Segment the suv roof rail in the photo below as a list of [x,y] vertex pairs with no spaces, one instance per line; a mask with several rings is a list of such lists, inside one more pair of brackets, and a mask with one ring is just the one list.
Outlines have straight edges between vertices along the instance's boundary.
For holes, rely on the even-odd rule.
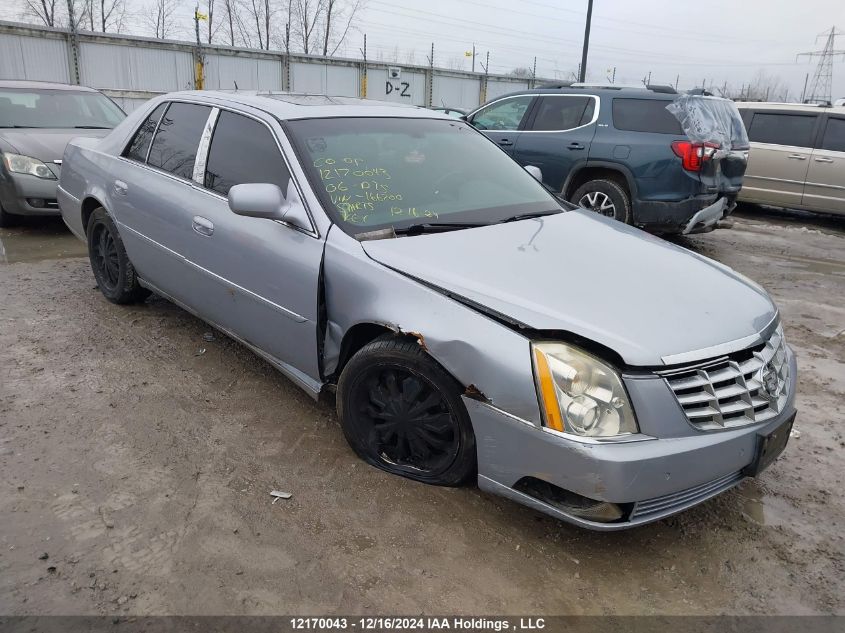
[[551,89],[571,87],[573,84],[573,82],[565,81],[559,82],[550,82],[539,85],[537,88],[542,89]]
[[639,84],[613,84],[591,83],[583,82],[585,83],[573,83],[568,87],[577,88],[606,89],[611,90],[647,90],[658,93],[671,94],[677,94],[677,92],[672,86],[668,85],[651,84],[647,85]]
[[677,94],[677,90],[673,86],[669,85],[655,84],[648,84],[646,87],[647,89],[657,93],[670,94]]

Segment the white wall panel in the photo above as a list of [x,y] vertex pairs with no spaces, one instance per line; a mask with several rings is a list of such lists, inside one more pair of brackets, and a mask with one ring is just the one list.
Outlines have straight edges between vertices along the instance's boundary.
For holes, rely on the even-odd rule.
[[7,79],[49,81],[63,83],[69,83],[69,74],[67,44],[64,40],[58,39],[20,35],[2,34],[0,38],[0,79]]
[[470,78],[434,75],[432,107],[454,107],[469,110],[473,109],[479,105],[481,83],[479,78]]
[[489,101],[497,97],[508,93],[526,89],[528,88],[528,81],[513,81],[488,79],[486,100]]
[[193,56],[188,52],[184,51],[88,42],[80,42],[79,49],[81,83],[95,88],[112,89],[161,91],[165,92],[193,89]]
[[283,65],[280,59],[251,58],[244,56],[238,56],[205,54],[205,88],[210,89],[234,90],[236,82],[239,90],[269,90],[278,91],[282,90]]

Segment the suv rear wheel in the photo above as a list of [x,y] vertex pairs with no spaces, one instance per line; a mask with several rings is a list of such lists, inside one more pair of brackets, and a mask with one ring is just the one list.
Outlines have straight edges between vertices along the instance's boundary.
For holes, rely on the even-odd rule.
[[628,194],[619,184],[610,180],[600,179],[590,181],[578,187],[569,198],[570,202],[586,209],[594,211],[608,217],[627,223],[631,223],[631,202]]

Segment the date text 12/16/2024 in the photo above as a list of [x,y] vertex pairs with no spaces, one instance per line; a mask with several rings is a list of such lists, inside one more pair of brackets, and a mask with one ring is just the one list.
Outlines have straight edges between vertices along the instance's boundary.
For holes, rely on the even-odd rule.
[[295,617],[290,619],[291,629],[296,630],[331,631],[346,630],[390,630],[423,631],[457,630],[466,632],[483,631],[527,630],[542,630],[546,628],[545,618],[521,617],[516,619],[454,616],[450,617],[403,617],[367,616],[354,618],[342,617]]

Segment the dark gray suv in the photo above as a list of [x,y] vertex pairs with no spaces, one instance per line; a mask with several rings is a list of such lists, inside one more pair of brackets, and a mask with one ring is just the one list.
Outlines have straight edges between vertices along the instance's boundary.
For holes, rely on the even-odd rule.
[[666,108],[681,96],[667,88],[617,88],[573,84],[565,87],[546,87],[501,96],[469,114],[466,119],[521,164],[540,168],[543,182],[567,200],[616,219],[656,233],[686,233],[707,231],[733,210],[747,164],[748,146],[743,124],[733,104],[724,100],[697,96],[697,111],[711,112],[725,124],[730,142],[721,144],[691,139],[677,117]]

